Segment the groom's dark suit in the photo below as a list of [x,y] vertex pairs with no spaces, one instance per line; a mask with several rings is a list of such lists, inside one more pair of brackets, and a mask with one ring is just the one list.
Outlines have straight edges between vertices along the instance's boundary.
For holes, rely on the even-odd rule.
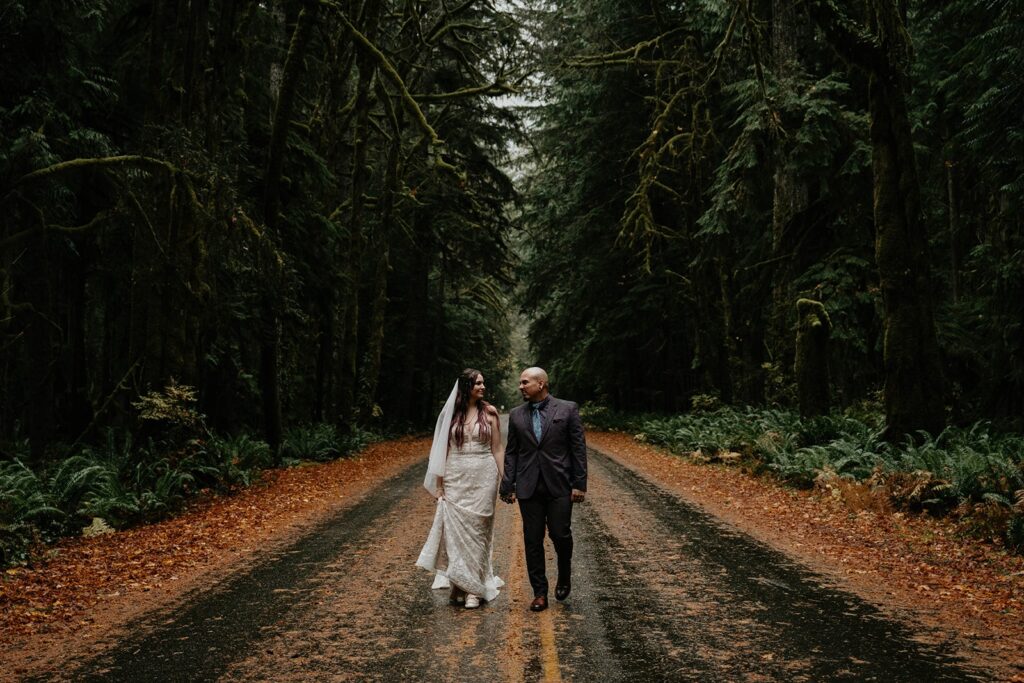
[[541,429],[540,441],[535,436],[533,425],[533,405],[528,403],[517,407],[510,412],[507,444],[504,461],[504,474],[500,489],[502,497],[514,492],[519,502],[523,521],[527,569],[535,596],[547,596],[548,588],[544,559],[543,538],[546,527],[554,545],[558,558],[559,584],[569,584],[573,541],[571,533],[572,490],[587,491],[587,458],[584,431],[576,404],[549,396],[537,405]]

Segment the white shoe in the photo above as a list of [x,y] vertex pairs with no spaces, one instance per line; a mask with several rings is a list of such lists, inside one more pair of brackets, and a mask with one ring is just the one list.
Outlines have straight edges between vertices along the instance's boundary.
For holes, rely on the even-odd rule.
[[469,609],[473,609],[478,608],[480,604],[480,600],[478,596],[471,594],[467,594],[465,600],[465,608]]

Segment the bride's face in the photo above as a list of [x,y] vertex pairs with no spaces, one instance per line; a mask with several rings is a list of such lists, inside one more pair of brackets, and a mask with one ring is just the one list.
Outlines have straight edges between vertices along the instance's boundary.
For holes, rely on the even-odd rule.
[[478,401],[482,399],[485,393],[486,388],[485,387],[483,375],[479,374],[475,379],[471,390],[471,394],[474,399]]

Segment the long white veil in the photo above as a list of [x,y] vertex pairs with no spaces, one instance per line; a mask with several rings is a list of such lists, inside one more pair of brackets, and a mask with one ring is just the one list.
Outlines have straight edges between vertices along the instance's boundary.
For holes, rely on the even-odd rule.
[[438,497],[437,478],[444,476],[447,456],[450,429],[453,417],[455,403],[458,391],[458,381],[457,379],[443,408],[438,417],[431,447],[427,470],[424,482],[424,486],[432,496]]

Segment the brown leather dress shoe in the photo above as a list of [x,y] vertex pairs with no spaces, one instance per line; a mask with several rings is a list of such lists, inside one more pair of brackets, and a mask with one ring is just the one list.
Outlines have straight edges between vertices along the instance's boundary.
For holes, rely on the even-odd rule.
[[529,609],[534,612],[539,612],[544,610],[548,608],[547,596],[538,596],[533,599],[530,605]]
[[558,601],[563,601],[567,598],[570,593],[571,589],[571,584],[567,582],[566,584],[556,585],[555,596]]

